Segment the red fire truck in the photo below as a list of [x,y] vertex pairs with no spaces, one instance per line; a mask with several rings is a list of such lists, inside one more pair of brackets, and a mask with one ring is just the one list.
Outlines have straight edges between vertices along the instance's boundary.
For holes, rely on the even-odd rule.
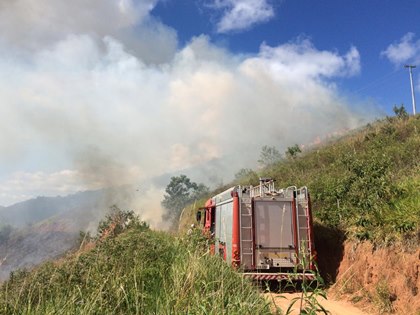
[[245,276],[258,280],[277,280],[290,279],[291,272],[296,279],[313,279],[313,274],[307,271],[314,268],[313,264],[315,255],[312,217],[309,193],[307,187],[298,188],[294,186],[276,190],[272,179],[261,178],[259,186],[235,186],[209,199],[204,206],[197,213],[197,219],[203,228],[205,233],[214,240],[211,250],[214,254],[219,255],[229,263],[243,271]]

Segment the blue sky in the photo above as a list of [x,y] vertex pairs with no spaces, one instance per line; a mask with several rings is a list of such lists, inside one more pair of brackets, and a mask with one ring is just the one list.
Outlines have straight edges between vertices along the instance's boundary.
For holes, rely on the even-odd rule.
[[[224,13],[209,7],[210,2],[182,0],[161,2],[153,9],[152,14],[177,30],[181,46],[193,37],[204,33],[211,36],[212,41],[236,53],[257,53],[262,42],[275,46],[295,39],[302,36],[310,38],[315,46],[321,50],[334,50],[344,52],[354,45],[360,53],[362,70],[359,75],[338,82],[343,92],[351,98],[372,98],[374,103],[387,114],[392,114],[393,104],[404,104],[408,110],[412,111],[408,71],[399,64],[394,63],[380,53],[391,44],[397,42],[409,32],[416,34],[413,42],[419,41],[420,33],[420,2],[414,0],[392,1],[388,0],[344,1],[325,0],[321,1],[302,0],[284,1],[266,1],[274,10],[274,16],[245,28],[224,32],[218,32],[217,25]],[[417,83],[419,76],[415,73]],[[207,3],[207,7],[201,4]]]
[[[213,185],[230,180],[236,171],[244,167],[255,168],[262,145],[273,145],[282,152],[290,145],[298,144],[305,148],[337,133],[352,129],[392,112],[393,105],[403,103],[411,114],[411,100],[408,71],[402,67],[406,63],[420,64],[420,1],[198,0],[79,0],[67,1],[45,0],[6,0],[0,9],[0,151],[0,205],[7,205],[41,195],[51,196],[68,194],[83,190],[143,182],[153,177],[189,171],[193,180]],[[149,209],[158,209],[164,187],[150,186],[147,190]],[[414,69],[416,93],[420,93],[420,69]]]

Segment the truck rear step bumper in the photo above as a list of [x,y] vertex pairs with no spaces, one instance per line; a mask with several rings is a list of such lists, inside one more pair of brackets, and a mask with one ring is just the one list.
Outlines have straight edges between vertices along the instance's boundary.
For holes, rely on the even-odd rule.
[[298,281],[301,280],[314,280],[316,279],[315,275],[309,272],[307,273],[256,273],[252,272],[254,273],[243,273],[243,277],[250,278],[254,280],[279,280],[277,281],[286,280]]

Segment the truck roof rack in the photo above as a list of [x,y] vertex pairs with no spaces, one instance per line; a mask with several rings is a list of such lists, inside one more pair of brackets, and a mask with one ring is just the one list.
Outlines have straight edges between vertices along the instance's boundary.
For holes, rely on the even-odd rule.
[[280,194],[280,192],[275,189],[274,180],[270,178],[260,178],[260,184],[257,186],[250,186],[250,197],[256,197],[271,196],[275,196]]

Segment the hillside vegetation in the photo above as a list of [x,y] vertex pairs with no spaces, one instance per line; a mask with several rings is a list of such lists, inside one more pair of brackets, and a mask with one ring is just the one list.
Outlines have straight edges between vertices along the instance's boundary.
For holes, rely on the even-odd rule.
[[[258,185],[258,176],[275,178],[277,187],[286,187],[291,185],[308,186],[310,190],[314,216],[317,224],[325,227],[343,231],[349,239],[369,240],[378,245],[387,245],[397,242],[402,242],[408,245],[416,246],[420,238],[420,115],[412,117],[388,117],[370,124],[339,138],[332,139],[327,142],[297,153],[294,146],[288,149],[284,157],[257,171],[241,169],[235,181],[219,189],[215,193],[234,185],[240,184],[245,185],[251,184]],[[191,206],[186,208],[180,222],[181,231],[193,223],[195,208]],[[204,199],[196,204],[204,203]]]
[[262,175],[276,178],[281,187],[295,184],[308,186],[312,194],[314,214],[318,221],[327,226],[338,228],[346,232],[348,236],[360,239],[368,239],[376,243],[387,244],[397,241],[410,240],[417,244],[420,220],[420,115],[413,117],[394,117],[378,121],[335,141],[313,149],[299,157],[286,159],[263,170]]
[[[288,148],[284,157],[258,171],[248,170],[240,170],[235,181],[213,193],[216,193],[236,184],[247,185],[251,184],[258,185],[258,176],[275,178],[277,187],[286,187],[291,185],[308,186],[310,190],[314,216],[317,223],[323,226],[344,231],[348,237],[363,240],[370,240],[377,244],[389,244],[400,241],[416,245],[420,234],[420,115],[413,117],[391,117],[375,122],[341,137],[303,151],[296,151],[297,146]],[[194,210],[191,206],[186,208],[179,226],[183,229],[194,221]]]
[[207,255],[205,242],[198,230],[189,235],[176,237],[167,233],[150,230],[147,225],[139,221],[130,213],[116,212],[100,224],[98,237],[92,240],[87,235],[83,235],[82,249],[75,253],[56,262],[50,262],[40,266],[31,272],[21,271],[13,272],[9,280],[3,284],[0,290],[0,314],[270,314],[269,304],[258,294],[256,289],[217,257]]

